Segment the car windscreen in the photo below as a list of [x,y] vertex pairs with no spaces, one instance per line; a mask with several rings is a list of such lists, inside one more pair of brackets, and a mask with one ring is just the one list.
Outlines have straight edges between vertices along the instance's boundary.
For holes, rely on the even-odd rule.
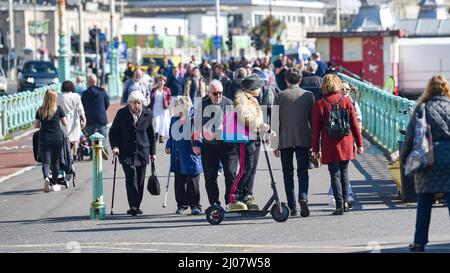
[[26,73],[46,74],[56,74],[57,72],[55,67],[50,63],[46,63],[44,62],[40,63],[36,63],[32,62],[34,63],[25,63],[24,67],[23,68],[23,72]]

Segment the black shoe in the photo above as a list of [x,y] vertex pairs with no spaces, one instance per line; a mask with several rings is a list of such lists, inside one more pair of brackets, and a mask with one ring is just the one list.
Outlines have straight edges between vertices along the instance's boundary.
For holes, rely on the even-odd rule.
[[303,200],[301,200],[300,202],[299,200],[300,208],[300,215],[303,217],[308,217],[310,214],[309,207],[308,209],[307,201]]
[[409,246],[409,250],[412,252],[422,252],[426,251],[424,249],[424,245],[414,244],[410,244]]
[[137,213],[141,215],[142,213],[143,215],[143,211],[139,209],[137,209]]
[[338,208],[331,214],[334,215],[343,215],[344,213],[344,209],[340,208]]
[[297,216],[297,210],[295,209],[290,209],[290,216],[292,217]]
[[[127,214],[134,216],[135,216],[140,213],[138,212],[141,210],[137,209],[131,209],[127,211]],[[142,214],[141,212],[140,214]]]

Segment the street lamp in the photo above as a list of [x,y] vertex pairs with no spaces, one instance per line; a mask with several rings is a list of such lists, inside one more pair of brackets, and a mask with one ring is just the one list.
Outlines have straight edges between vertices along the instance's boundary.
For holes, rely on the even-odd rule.
[[58,67],[58,71],[60,83],[70,79],[70,65],[68,60],[67,49],[67,42],[65,30],[65,0],[57,0],[58,10],[59,24],[58,28],[59,30],[59,48]]

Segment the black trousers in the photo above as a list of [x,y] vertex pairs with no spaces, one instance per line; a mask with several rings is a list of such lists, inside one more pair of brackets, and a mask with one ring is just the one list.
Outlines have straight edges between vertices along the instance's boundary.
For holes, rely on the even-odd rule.
[[50,176],[50,169],[52,174],[52,179],[51,184],[57,184],[57,182],[59,171],[60,158],[63,144],[62,140],[58,141],[46,142],[41,143],[39,147],[40,156],[42,160],[42,167],[44,179]]
[[238,162],[238,156],[236,152],[234,144],[220,141],[214,144],[205,143],[202,148],[202,152],[201,156],[205,180],[205,185],[208,196],[209,202],[211,205],[216,204],[220,205],[219,196],[219,190],[217,181],[219,165],[220,160],[222,162],[225,179],[226,192],[225,193],[225,201],[228,205],[231,187],[236,177],[236,173]]
[[348,160],[344,161],[338,161],[330,163],[328,165],[331,181],[331,185],[336,203],[336,208],[344,208],[344,202],[349,202],[349,184],[348,167],[349,161]]
[[200,195],[199,184],[200,176],[199,174],[194,176],[188,175],[184,175],[180,173],[175,172],[175,198],[177,203],[177,207],[180,208],[186,209],[189,207],[192,209],[197,208],[201,208],[200,201]]
[[123,163],[122,167],[125,174],[125,178],[127,194],[128,203],[130,208],[140,208],[140,204],[141,204],[144,192],[145,179],[146,169],[146,165],[137,167],[124,164]]
[[[239,152],[239,158],[244,161],[244,166],[240,166],[242,175],[236,190],[236,200],[242,200],[245,196],[253,194],[253,190],[254,180],[256,173],[258,163],[259,159],[260,149],[260,143],[257,141],[251,141],[246,144],[237,144],[236,148]],[[245,145],[242,149],[242,152],[241,149],[241,145]]]

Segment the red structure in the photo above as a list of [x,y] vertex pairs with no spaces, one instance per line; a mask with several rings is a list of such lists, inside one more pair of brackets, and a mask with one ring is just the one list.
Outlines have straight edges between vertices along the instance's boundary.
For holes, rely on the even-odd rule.
[[375,85],[382,87],[389,76],[393,77],[396,83],[398,82],[398,50],[397,39],[405,36],[404,32],[397,30],[393,31],[388,30],[384,31],[343,32],[316,32],[307,34],[307,38],[316,38],[316,49],[321,55],[323,61],[331,62],[336,66],[341,66]]

